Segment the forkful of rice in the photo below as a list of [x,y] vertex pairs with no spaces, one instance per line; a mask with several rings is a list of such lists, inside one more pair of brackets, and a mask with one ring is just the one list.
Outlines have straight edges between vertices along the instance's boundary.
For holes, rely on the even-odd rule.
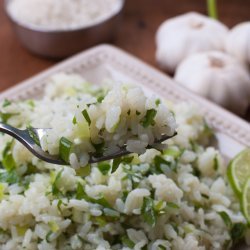
[[[176,122],[173,114],[164,103],[162,100],[156,97],[147,97],[140,87],[130,86],[115,86],[101,97],[93,96],[90,98],[82,97],[81,102],[75,105],[74,112],[70,114],[59,113],[54,115],[50,122],[48,128],[37,128],[30,126],[24,130],[18,129],[6,123],[0,122],[0,132],[6,133],[13,137],[23,144],[30,152],[40,159],[49,163],[61,165],[70,165],[76,169],[85,166],[90,163],[95,163],[113,159],[127,155],[131,153],[143,154],[149,148],[163,149],[167,146],[164,142],[176,135]],[[74,102],[69,104],[74,105]]]

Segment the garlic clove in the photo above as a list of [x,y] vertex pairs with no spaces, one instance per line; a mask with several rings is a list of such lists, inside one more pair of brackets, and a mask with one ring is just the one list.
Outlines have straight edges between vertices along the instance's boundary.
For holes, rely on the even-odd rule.
[[250,66],[250,22],[245,22],[239,24],[232,28],[229,33],[226,40],[226,45],[225,45],[227,53],[228,53],[234,56],[244,63],[249,64]]
[[162,23],[158,29],[156,36],[157,51],[156,52],[156,59],[159,64],[162,68],[166,70],[170,73],[174,73],[175,70],[179,63],[186,57],[194,53],[199,52],[213,50],[224,50],[224,45],[226,37],[228,32],[228,28],[223,24],[215,20],[203,15],[193,12],[185,14],[169,19]]
[[250,98],[250,76],[245,66],[233,57],[222,52],[216,51],[211,51],[209,52],[197,53],[186,58],[178,67],[174,77],[175,81],[181,84],[192,91],[212,101],[237,114],[242,115],[246,112]]

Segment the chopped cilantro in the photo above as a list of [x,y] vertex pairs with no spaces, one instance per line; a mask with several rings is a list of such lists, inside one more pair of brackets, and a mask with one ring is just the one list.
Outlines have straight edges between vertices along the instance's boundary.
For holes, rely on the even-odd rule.
[[8,106],[11,105],[11,101],[7,99],[5,99],[2,105],[3,109],[4,108]]
[[156,211],[160,211],[162,208],[164,204],[165,203],[161,200],[159,201],[158,202],[154,207],[154,208]]
[[59,198],[57,205],[57,207],[60,212],[61,213],[62,213],[61,206],[63,205],[67,205],[65,204],[64,204],[62,200],[60,199]]
[[244,237],[245,231],[247,228],[247,226],[243,223],[237,223],[233,225],[231,230],[230,233],[232,239],[234,243],[236,243]]
[[175,163],[176,162],[171,162],[166,160],[160,156],[158,155],[156,156],[155,156],[154,160],[155,170],[156,168],[156,173],[163,173],[163,167],[166,166],[173,171],[176,172],[176,167],[177,167]]
[[35,104],[34,100],[27,100],[27,104],[32,108],[36,107],[35,106]]
[[34,130],[35,129],[31,126],[27,127],[27,128],[29,135],[34,141],[38,146],[41,146],[39,137],[38,136]]
[[50,237],[53,233],[54,232],[50,231],[47,233],[45,238],[48,243],[50,243]]
[[103,101],[104,97],[105,96],[101,95],[97,98],[97,102],[100,103]]
[[19,115],[19,113],[6,113],[0,112],[0,116],[1,120],[3,123],[7,123],[10,118],[16,115]]
[[125,178],[124,176],[122,180],[124,180],[129,179],[132,183],[133,188],[136,188],[139,184],[142,178],[142,176],[138,173],[137,173],[130,169],[128,169],[125,167],[123,167],[123,170],[126,174]]
[[100,162],[102,163],[99,163],[97,167],[98,167],[99,171],[104,175],[107,175],[109,172],[111,168],[111,165],[109,163],[105,162]]
[[162,102],[161,101],[160,99],[156,99],[155,102],[156,106],[160,106],[158,105]]
[[178,205],[175,203],[171,202],[167,202],[166,204],[169,208],[178,209],[180,208],[179,205]]
[[167,156],[172,156],[174,158],[179,158],[177,157],[181,156],[181,154],[182,152],[176,149],[170,148],[169,147],[163,151],[163,154]]
[[10,171],[8,171],[0,172],[0,182],[4,183],[15,184],[13,183],[18,183],[20,179],[15,170],[14,169]]
[[202,193],[201,196],[206,199],[209,199],[209,196],[205,194]]
[[55,233],[59,230],[59,228],[58,224],[54,221],[49,221],[48,224],[52,232]]
[[69,157],[72,149],[73,143],[66,138],[64,137],[63,136],[60,140],[59,149],[59,155],[62,160],[67,163],[69,163]]
[[150,125],[154,125],[154,119],[157,113],[158,112],[154,109],[149,109],[151,110],[147,110],[145,117],[142,119],[141,123],[145,129],[146,128],[150,126]]
[[91,172],[91,165],[89,164],[85,166],[77,169],[74,171],[76,171],[76,175],[79,176],[83,177],[88,176]]
[[4,168],[8,171],[9,171],[13,170],[16,166],[15,160],[14,159],[12,153],[13,140],[9,142],[8,142],[5,147],[3,151],[2,158],[2,164]]
[[219,211],[221,212],[217,212],[220,216],[224,222],[225,224],[228,228],[232,228],[233,224],[230,217],[229,216],[225,211]]
[[87,122],[89,126],[91,124],[91,120],[88,113],[86,109],[85,108],[82,112],[82,114]]
[[155,226],[157,219],[156,210],[155,212],[154,206],[154,202],[152,198],[148,197],[144,197],[143,201],[143,205],[141,211],[143,218],[147,224],[148,224],[153,227]]
[[121,163],[128,164],[132,162],[134,158],[134,156],[130,156],[132,157],[122,157],[116,158],[113,160],[112,167],[112,173],[115,172]]
[[215,156],[213,161],[214,161],[213,167],[216,172],[219,168],[219,163],[217,155]]
[[75,126],[77,123],[76,117],[74,115],[72,122]]
[[61,192],[59,188],[58,187],[58,183],[61,177],[63,170],[62,168],[56,175],[54,178],[53,174],[54,176],[54,172],[52,172],[52,182],[51,186],[52,184],[51,193],[55,196],[57,196],[61,194]]
[[125,235],[123,236],[122,236],[121,240],[123,245],[132,249],[134,248],[135,244],[135,243],[128,238],[129,237]]

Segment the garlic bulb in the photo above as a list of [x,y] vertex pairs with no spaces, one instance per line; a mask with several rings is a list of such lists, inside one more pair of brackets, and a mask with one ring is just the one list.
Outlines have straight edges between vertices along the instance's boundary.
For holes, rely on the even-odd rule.
[[174,73],[175,69],[182,60],[189,55],[194,53],[212,50],[224,50],[224,45],[228,30],[226,26],[219,22],[206,16],[193,12],[184,14],[165,21],[159,28],[156,35],[156,45],[157,43],[156,59],[162,68],[166,70],[170,73]]
[[230,31],[226,40],[226,51],[230,54],[234,56],[243,62],[250,65],[250,22],[245,22],[237,25]]
[[186,58],[178,67],[174,79],[178,82],[194,92],[203,96],[228,109],[235,113],[240,115],[244,114],[249,104],[250,88],[250,77],[246,67],[233,57],[222,52],[216,51],[211,51],[209,52],[198,53]]

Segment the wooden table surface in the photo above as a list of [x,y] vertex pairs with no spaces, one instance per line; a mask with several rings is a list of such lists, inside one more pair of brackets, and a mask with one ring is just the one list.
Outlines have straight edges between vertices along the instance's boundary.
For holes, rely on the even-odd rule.
[[[155,47],[154,37],[158,26],[166,19],[179,14],[190,11],[197,11],[206,14],[206,0],[180,0],[176,1],[170,0],[126,0],[123,22],[114,42],[115,45],[131,53],[152,65],[157,66],[154,59]],[[4,0],[0,0],[0,88],[1,91],[57,63],[56,61],[40,58],[31,54],[22,47],[13,34],[10,24],[4,12],[3,4]],[[240,22],[250,20],[250,0],[218,0],[219,4],[219,14],[220,20],[230,27]]]

